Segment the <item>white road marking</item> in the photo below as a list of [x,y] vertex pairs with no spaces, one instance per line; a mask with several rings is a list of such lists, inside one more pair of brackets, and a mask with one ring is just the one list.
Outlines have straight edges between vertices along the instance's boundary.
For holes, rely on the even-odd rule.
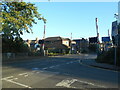
[[20,75],[20,76],[28,74],[26,73],[22,73],[18,75]]
[[[13,79],[8,79],[11,78],[12,78],[14,77],[12,76],[4,78],[1,79],[11,83],[16,84],[20,86],[28,88],[33,88],[24,84],[13,81]],[[16,78],[14,78],[14,79],[18,79]]]
[[39,68],[32,68],[32,70],[39,70]]
[[13,83],[18,85],[21,86],[28,88],[33,88],[31,87],[30,87],[21,83],[16,82],[11,80],[4,79],[5,81]]
[[24,77],[28,77],[28,73],[27,75],[24,75]]
[[65,63],[68,64],[70,64],[70,62]]
[[71,74],[63,73],[65,75],[69,75]]
[[56,65],[56,67],[57,67],[61,65]]
[[59,74],[61,72],[53,72],[44,70],[43,72],[54,74]]
[[69,88],[74,88],[76,87],[72,87],[71,84],[73,84],[76,80],[77,82],[77,79],[73,79],[71,80],[63,80],[55,85],[57,86],[61,86]]
[[19,78],[14,78],[14,80],[17,80]]
[[83,83],[90,85],[95,86],[102,88],[107,88],[105,86],[99,85],[93,83],[80,80],[78,80],[78,82]]
[[99,85],[93,83],[80,80],[74,79],[65,79],[67,80],[62,80],[62,81],[56,84],[56,86],[58,86],[70,88],[78,88],[76,87],[71,86],[73,83],[77,81],[78,82],[83,83],[97,87],[103,88],[107,88],[105,86]]
[[72,61],[69,63],[74,63]]
[[35,73],[39,73],[41,72],[37,72]]
[[45,68],[43,68],[43,70],[48,69],[47,67]]
[[2,78],[1,80],[6,79],[13,78],[13,76],[9,76],[9,77]]
[[48,68],[53,68],[57,66],[51,66]]

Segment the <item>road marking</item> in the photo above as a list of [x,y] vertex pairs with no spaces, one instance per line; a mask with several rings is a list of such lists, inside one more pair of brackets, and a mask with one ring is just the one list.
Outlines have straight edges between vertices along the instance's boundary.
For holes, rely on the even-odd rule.
[[57,66],[51,66],[48,68],[53,68]]
[[39,73],[41,72],[37,72],[35,73]]
[[103,88],[107,88],[105,86],[99,85],[89,82],[75,79],[65,79],[67,80],[62,80],[62,81],[56,84],[56,86],[59,86],[69,88],[78,88],[76,87],[71,86],[73,83],[77,81],[78,82],[90,85],[97,87]]
[[16,84],[20,86],[22,86],[28,88],[33,88],[31,87],[30,87],[21,83],[16,82],[11,80],[5,79],[4,78],[5,81]]
[[68,64],[70,64],[70,62],[65,63]]
[[56,67],[57,67],[61,65],[56,65]]
[[[2,80],[15,84],[19,85],[20,86],[28,88],[33,88],[29,86],[28,86],[24,84],[13,81],[13,80],[14,79],[19,79],[18,78],[14,78],[13,77],[13,76],[10,76],[10,77],[2,78]],[[9,78],[13,78],[12,79]]]
[[72,61],[69,63],[74,63]]
[[32,68],[32,70],[39,70],[39,68]]
[[78,82],[83,83],[90,85],[95,86],[102,88],[107,88],[104,86],[95,84],[90,82],[79,80],[78,81]]
[[9,77],[2,78],[1,80],[6,79],[13,78],[13,76],[9,76]]
[[45,68],[43,68],[43,70],[48,69],[47,67]]
[[24,77],[28,77],[28,73],[27,75],[24,75]]
[[17,80],[19,78],[14,78],[14,80]]
[[74,88],[76,87],[72,87],[71,84],[72,84],[76,81],[78,80],[76,79],[72,79],[70,80],[63,80],[60,82],[56,84],[56,86],[60,86],[70,88]]
[[71,74],[65,73],[62,74],[66,75],[70,75]]
[[26,73],[23,73],[19,74],[20,76],[25,75],[29,75]]

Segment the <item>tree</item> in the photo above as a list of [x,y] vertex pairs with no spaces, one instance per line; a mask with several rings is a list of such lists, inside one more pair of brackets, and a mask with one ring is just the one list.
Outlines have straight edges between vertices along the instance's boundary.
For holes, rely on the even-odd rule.
[[30,52],[30,49],[29,48],[22,38],[19,38],[17,37],[13,40],[11,39],[7,40],[9,39],[4,39],[3,37],[2,42],[3,40],[2,44],[3,48],[2,46],[2,52],[5,53],[9,52],[14,53],[21,53],[25,52],[23,53]]
[[38,20],[43,20],[44,22],[45,23],[46,23],[46,19],[43,19],[45,18],[40,16],[42,15],[38,13],[37,9],[38,8],[33,5],[35,4],[23,2],[4,2],[0,3],[2,13],[1,11],[1,16],[3,17],[0,17],[0,23],[2,23],[2,27],[0,28],[0,32],[1,30],[4,34],[3,33],[3,38],[11,39],[15,39],[13,38],[17,37],[19,38],[21,33],[22,36],[23,32],[24,31],[28,33],[32,32],[31,26],[32,28],[33,24],[37,24],[37,21],[36,23],[35,18],[38,18]]

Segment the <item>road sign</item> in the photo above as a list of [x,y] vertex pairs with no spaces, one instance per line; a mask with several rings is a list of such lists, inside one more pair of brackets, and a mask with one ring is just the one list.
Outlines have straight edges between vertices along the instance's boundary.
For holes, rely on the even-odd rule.
[[90,43],[97,43],[98,41],[98,37],[90,37],[89,40]]
[[110,42],[110,37],[102,37],[102,41],[105,42]]

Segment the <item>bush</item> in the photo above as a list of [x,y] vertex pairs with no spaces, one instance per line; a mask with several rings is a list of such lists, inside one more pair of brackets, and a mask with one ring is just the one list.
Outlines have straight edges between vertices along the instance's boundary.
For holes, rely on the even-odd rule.
[[[96,60],[98,62],[103,63],[114,64],[115,53],[115,49],[113,48],[112,47],[109,51],[105,51],[103,52],[99,55],[98,56]],[[117,47],[116,51],[117,49],[116,54],[116,63],[119,67],[120,65],[120,55],[119,57],[120,53],[120,48]]]
[[89,44],[89,47],[88,48],[90,52],[92,52],[96,53],[97,51],[97,44]]

